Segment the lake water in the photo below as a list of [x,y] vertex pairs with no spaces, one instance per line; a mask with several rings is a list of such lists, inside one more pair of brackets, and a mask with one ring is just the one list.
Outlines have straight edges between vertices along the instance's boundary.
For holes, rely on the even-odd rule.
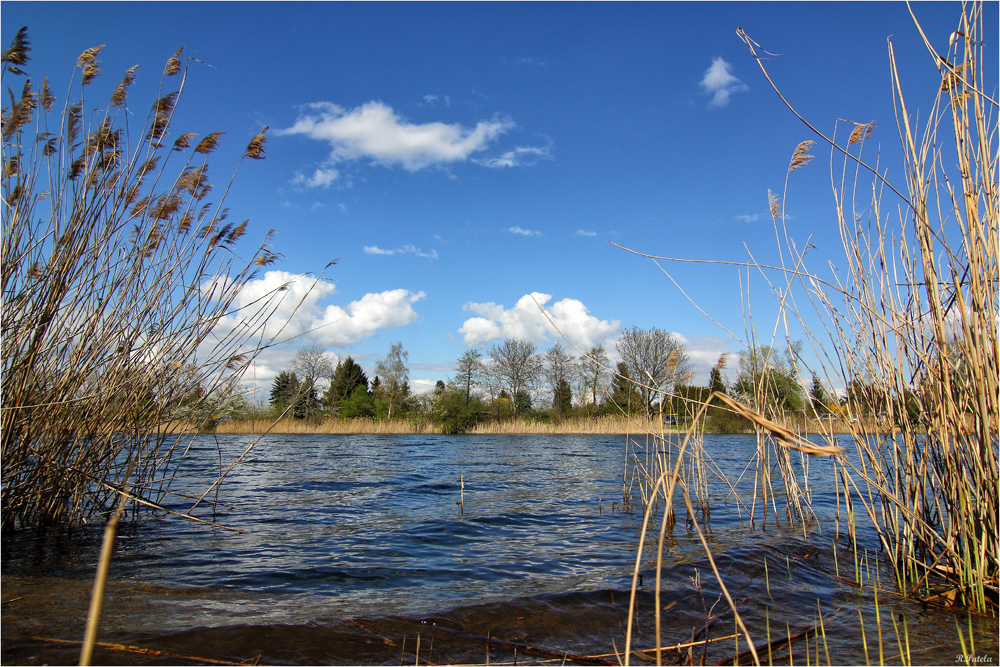
[[[166,656],[99,649],[96,664],[195,664],[177,656],[236,661],[259,659],[266,664],[412,664],[417,660],[431,664],[490,663],[541,661],[553,654],[607,656],[622,650],[642,510],[621,507],[626,449],[624,436],[266,436],[226,478],[215,506],[202,502],[193,515],[247,532],[240,534],[161,514],[121,525],[98,641],[156,649]],[[710,478],[712,513],[707,536],[718,566],[756,644],[813,625],[821,613],[826,640],[807,639],[811,662],[850,664],[880,661],[874,596],[843,581],[855,578],[854,554],[843,539],[834,553],[836,499],[829,458],[810,461],[810,480],[817,522],[805,529],[773,521],[751,530],[723,483]],[[101,536],[99,527],[60,538],[19,537],[3,548],[3,664],[67,664],[77,661],[79,646],[43,640],[80,640]],[[678,509],[679,520],[666,547],[662,591],[664,646],[686,641],[714,615],[711,638],[734,634],[734,623],[699,540]],[[976,651],[997,660],[996,622],[906,602],[888,593],[879,597],[884,662],[899,663],[905,650],[916,663],[954,664],[961,649],[955,621],[975,632]],[[196,436],[181,477],[172,481],[170,492],[200,497],[218,471],[247,447],[249,436]],[[734,482],[755,451],[752,436],[709,436],[704,448]],[[645,549],[633,649],[654,647],[652,619],[655,551]],[[709,665],[746,648],[746,638],[709,644]],[[879,566],[877,543],[867,535],[860,556],[873,570]],[[166,495],[164,505],[183,513],[193,502],[181,495]],[[793,662],[805,663],[806,642],[792,646]],[[752,491],[752,468],[738,486],[748,498]],[[689,659],[673,651],[665,662]]]

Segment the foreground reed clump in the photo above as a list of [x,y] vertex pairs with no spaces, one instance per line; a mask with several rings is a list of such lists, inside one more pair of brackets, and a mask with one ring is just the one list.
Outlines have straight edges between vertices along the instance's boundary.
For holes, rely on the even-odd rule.
[[[254,313],[243,313],[250,327],[212,336],[220,317],[233,314],[234,299],[260,268],[277,257],[264,245],[251,252],[247,264],[236,266],[234,248],[247,229],[247,222],[228,222],[224,193],[212,200],[207,160],[220,143],[222,132],[179,134],[172,142],[166,139],[189,72],[180,49],[168,59],[161,78],[161,94],[140,126],[124,108],[137,67],[129,69],[104,105],[95,105],[86,96],[100,72],[99,46],[81,53],[64,101],[58,101],[45,78],[40,87],[25,75],[31,45],[23,27],[2,56],[4,85],[16,76],[23,82],[3,112],[2,147],[3,235],[0,257],[3,373],[0,454],[4,482],[0,498],[3,531],[67,525],[111,510],[127,484],[137,502],[152,503],[169,483],[159,474],[177,462],[183,449],[174,433],[175,420],[234,384],[253,356],[254,345],[247,345],[268,315],[271,302],[265,298]],[[265,139],[263,132],[252,138],[241,159],[262,159]]]
[[[889,61],[904,161],[905,186],[896,187],[865,161],[864,145],[873,136],[875,122],[850,123],[847,137],[827,137],[809,125],[829,145],[840,174],[834,185],[835,207],[846,264],[829,278],[807,269],[808,242],[797,247],[784,212],[784,197],[767,193],[781,258],[775,267],[750,260],[742,267],[761,274],[778,299],[778,315],[769,341],[748,318],[745,339],[752,381],[728,407],[753,422],[758,440],[753,497],[736,500],[754,524],[759,512],[765,522],[769,505],[780,520],[773,487],[780,483],[788,523],[806,528],[812,521],[808,455],[828,455],[845,521],[836,525],[835,545],[843,536],[857,555],[859,535],[867,518],[902,596],[997,616],[1000,575],[1000,511],[998,489],[1000,373],[996,320],[1000,311],[1000,210],[997,101],[987,93],[996,89],[996,67],[987,67],[982,38],[982,5],[965,6],[946,54],[937,53],[917,23],[941,80],[923,125],[908,108],[890,41]],[[656,559],[656,642],[660,642],[660,577],[665,538],[674,525],[673,501],[679,495],[742,632],[752,641],[717,569],[701,525],[711,514],[701,490],[712,459],[700,449],[698,423],[682,439],[651,432],[642,447],[630,442],[632,478],[638,481],[645,515],[635,566],[625,659],[628,665],[636,590],[645,539],[661,495],[663,500]],[[843,387],[848,453],[834,446],[833,430],[820,420],[816,404],[810,405],[822,446],[768,419],[782,413],[780,383],[769,352],[782,334],[793,361],[788,379],[805,388],[809,378],[823,377],[829,387]],[[810,162],[811,139],[795,148],[784,179],[786,194],[790,175]],[[816,361],[810,369],[792,338],[802,334]],[[740,29],[739,34],[770,81],[758,52],[763,49]],[[760,665],[761,658],[751,644],[747,658]],[[791,466],[794,449],[799,449],[800,464]],[[631,485],[625,484],[625,502],[630,500]],[[660,262],[675,259],[644,255]]]

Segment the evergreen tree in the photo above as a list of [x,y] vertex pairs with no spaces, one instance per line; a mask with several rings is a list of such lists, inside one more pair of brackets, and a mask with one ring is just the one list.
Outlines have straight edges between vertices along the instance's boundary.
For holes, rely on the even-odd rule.
[[349,356],[338,364],[331,379],[330,385],[323,396],[323,405],[330,412],[336,415],[341,402],[351,396],[357,387],[362,386],[367,392],[368,380],[364,370]]
[[274,380],[270,393],[270,404],[279,410],[283,410],[293,404],[299,389],[299,381],[296,375],[292,372],[282,371]]
[[553,401],[553,411],[559,414],[566,414],[572,410],[572,392],[570,384],[565,379],[561,379],[554,392]]
[[306,380],[298,384],[293,411],[294,416],[301,419],[308,418],[317,414],[320,410],[320,405],[315,386],[312,380]]
[[521,390],[516,393],[514,404],[515,416],[521,415],[529,412],[532,408],[532,401],[531,396],[527,391]]
[[375,416],[375,404],[372,394],[363,386],[359,385],[354,390],[350,396],[342,400],[339,407],[339,416],[346,419],[357,418],[370,418]]
[[829,414],[829,409],[827,406],[827,396],[823,385],[818,375],[813,373],[812,378],[812,382],[810,390],[810,401],[815,412],[819,415]]
[[615,405],[623,411],[629,413],[641,408],[644,409],[644,403],[641,395],[632,380],[629,371],[628,365],[624,362],[619,362],[617,365],[616,374],[613,380],[612,387],[612,394],[611,399]]

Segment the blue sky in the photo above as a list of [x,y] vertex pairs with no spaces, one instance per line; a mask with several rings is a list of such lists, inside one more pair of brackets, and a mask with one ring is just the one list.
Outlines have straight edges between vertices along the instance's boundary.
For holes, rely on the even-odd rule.
[[[452,363],[471,345],[488,346],[506,336],[531,337],[543,349],[555,340],[530,296],[532,292],[580,347],[613,340],[625,326],[660,327],[684,337],[701,381],[720,351],[739,351],[739,344],[690,304],[657,266],[608,243],[672,257],[745,261],[750,250],[761,263],[778,259],[766,191],[781,191],[789,159],[798,142],[817,138],[780,102],[736,32],[738,26],[772,54],[765,65],[788,99],[821,130],[831,133],[838,119],[878,123],[873,139],[889,179],[903,185],[887,55],[891,35],[912,109],[929,108],[940,79],[904,3],[225,3],[3,3],[3,44],[27,24],[33,49],[27,70],[36,81],[48,75],[55,91],[64,90],[79,52],[102,43],[102,82],[91,87],[90,100],[105,99],[128,67],[139,64],[129,103],[141,120],[155,98],[163,63],[181,45],[193,60],[172,133],[226,131],[210,170],[217,182],[231,170],[250,137],[268,125],[267,160],[243,165],[227,200],[235,219],[250,218],[249,239],[260,240],[271,227],[281,260],[256,288],[262,291],[291,275],[320,272],[329,260],[340,259],[297,315],[292,330],[329,325],[262,356],[256,374],[266,384],[302,344],[318,342],[371,368],[398,339],[409,353],[412,384],[420,389],[449,376]],[[814,162],[791,175],[787,205],[789,233],[801,245],[811,236],[811,267],[823,274],[827,261],[843,264],[831,192],[829,151],[817,143]],[[742,333],[744,311],[737,268],[688,264],[668,267],[691,298],[732,331]],[[960,15],[960,4],[931,2],[912,5],[929,38],[943,51]],[[775,309],[762,280],[752,276],[750,293],[758,326],[770,336]],[[996,66],[997,3],[986,5],[987,53]]]

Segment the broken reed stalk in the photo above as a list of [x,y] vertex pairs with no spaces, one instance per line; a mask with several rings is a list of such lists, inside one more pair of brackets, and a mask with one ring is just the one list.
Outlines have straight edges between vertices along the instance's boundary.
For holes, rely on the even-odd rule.
[[[238,299],[242,289],[278,257],[265,244],[248,251],[238,244],[248,225],[226,221],[225,192],[213,200],[207,173],[209,156],[217,147],[221,133],[213,132],[196,142],[193,132],[166,140],[189,71],[176,52],[160,79],[164,93],[138,128],[124,108],[136,68],[129,69],[105,106],[92,108],[84,93],[99,72],[98,47],[83,53],[60,111],[46,78],[40,88],[25,78],[21,91],[3,111],[2,148],[3,236],[0,246],[0,291],[2,295],[2,407],[0,411],[0,461],[4,483],[0,496],[0,527],[5,534],[22,526],[39,530],[76,523],[113,508],[131,467],[135,491],[148,501],[156,500],[158,488],[142,483],[178,464],[183,448],[175,428],[186,416],[211,411],[212,403],[237,390],[237,382],[258,350],[269,343],[263,327],[278,305],[275,292],[243,308]],[[23,28],[2,56],[2,82],[24,75],[31,47]],[[238,161],[263,158],[264,132],[254,137]],[[250,258],[245,265],[236,264],[237,251]]]
[[83,643],[81,650],[80,665],[85,666],[90,665],[102,608],[105,587],[118,524],[125,507],[128,496],[126,491],[122,496],[113,515],[105,527],[101,551],[89,608]]

